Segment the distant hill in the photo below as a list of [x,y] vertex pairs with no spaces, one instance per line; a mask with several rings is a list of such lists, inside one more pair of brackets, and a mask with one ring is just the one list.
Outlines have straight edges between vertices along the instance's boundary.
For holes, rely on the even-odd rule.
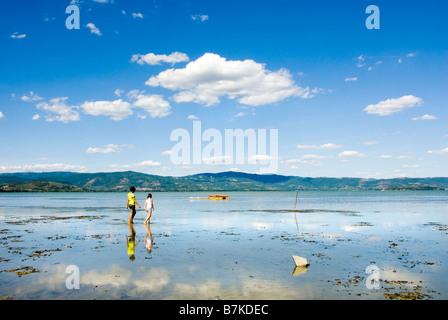
[[262,175],[234,171],[215,173],[204,173],[180,177],[160,176],[128,171],[126,172],[90,173],[56,172],[34,173],[33,172],[0,174],[0,192],[23,192],[27,191],[36,192],[45,192],[70,191],[74,192],[95,191],[117,191],[121,192],[128,191],[130,186],[134,186],[141,191],[263,191],[274,190],[281,191],[310,190],[435,190],[439,189],[448,190],[448,177],[419,178],[370,179],[342,177],[344,178],[336,178],[320,177],[316,178],[267,174]]
[[30,181],[28,182],[0,183],[0,192],[85,192],[90,190],[80,187],[63,184],[55,182],[47,181]]

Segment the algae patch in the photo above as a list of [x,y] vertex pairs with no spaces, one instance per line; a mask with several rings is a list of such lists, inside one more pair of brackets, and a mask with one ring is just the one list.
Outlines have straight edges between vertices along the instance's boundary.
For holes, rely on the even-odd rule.
[[39,273],[40,271],[31,266],[26,266],[24,267],[1,271],[0,272],[12,272],[16,274],[20,277],[23,275],[25,275],[35,273]]

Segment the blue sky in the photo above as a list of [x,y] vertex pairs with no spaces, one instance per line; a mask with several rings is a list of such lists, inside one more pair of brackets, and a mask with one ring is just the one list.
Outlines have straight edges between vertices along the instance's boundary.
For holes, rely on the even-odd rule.
[[[174,164],[170,154],[177,141],[170,141],[170,134],[179,127],[193,134],[193,121],[200,121],[202,130],[213,129],[224,137],[225,129],[278,130],[278,165],[274,173],[301,176],[357,177],[374,178],[448,176],[448,60],[447,23],[448,2],[442,1],[362,1],[232,1],[137,1],[132,0],[26,1],[1,1],[0,15],[0,172],[49,171],[103,172],[131,170],[154,174],[179,176],[197,173],[233,170],[259,172],[265,163],[242,163],[231,160],[227,163],[211,162]],[[375,4],[379,9],[380,29],[366,29],[366,7]],[[79,8],[79,29],[68,29],[66,8],[72,4]]]

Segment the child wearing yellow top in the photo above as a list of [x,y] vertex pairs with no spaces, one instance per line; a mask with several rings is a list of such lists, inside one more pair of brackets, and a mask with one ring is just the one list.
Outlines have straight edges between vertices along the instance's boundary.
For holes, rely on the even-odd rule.
[[135,205],[137,205],[140,209],[141,207],[135,199],[135,197],[134,193],[136,190],[134,186],[133,185],[130,189],[130,191],[128,194],[128,198],[126,207],[128,210],[128,207],[131,211],[130,210],[129,224],[133,224],[133,219],[136,213]]

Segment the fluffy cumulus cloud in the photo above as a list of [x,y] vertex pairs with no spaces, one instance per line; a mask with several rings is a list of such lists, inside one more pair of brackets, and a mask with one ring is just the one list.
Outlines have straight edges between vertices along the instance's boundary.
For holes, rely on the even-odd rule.
[[338,154],[339,158],[345,159],[346,158],[365,158],[366,156],[366,155],[357,151],[347,150],[348,151],[344,151]]
[[119,99],[114,101],[97,101],[85,102],[80,106],[84,112],[89,115],[97,116],[101,115],[110,116],[111,119],[116,120],[120,120],[124,119],[133,114],[130,103],[122,100],[123,99]]
[[46,121],[58,121],[66,123],[73,121],[79,121],[80,119],[79,113],[76,106],[70,106],[66,104],[67,97],[58,97],[50,100],[50,103],[44,102],[39,103],[35,106],[39,109],[47,112]]
[[[112,101],[103,100],[97,101],[86,101],[79,105],[72,106],[67,104],[68,97],[59,97],[51,99],[49,102],[41,102],[42,98],[32,92],[27,95],[23,95],[21,99],[27,102],[36,103],[37,109],[47,112],[45,117],[47,121],[57,121],[67,123],[73,121],[79,121],[81,111],[85,114],[93,116],[106,116],[116,121],[126,119],[134,113],[133,109],[138,109],[142,110],[152,118],[161,118],[170,114],[170,105],[168,101],[164,100],[161,95],[156,95],[144,94],[144,91],[132,90],[126,95],[125,99],[119,99]],[[102,148],[90,148],[89,153],[101,153]],[[124,90],[115,90],[116,95],[121,96]],[[31,119],[36,120],[41,119],[41,115],[37,114]],[[146,118],[146,116],[140,116],[140,118]]]
[[178,52],[174,52],[169,55],[161,54],[163,55],[157,55],[153,53],[149,53],[144,55],[138,54],[134,54],[131,59],[131,62],[136,62],[141,65],[147,64],[152,65],[160,65],[161,63],[162,62],[169,63],[173,64],[181,62],[187,62],[189,61],[189,57],[184,53]]
[[161,95],[156,95],[144,94],[144,91],[132,90],[126,95],[130,102],[120,99],[113,101],[97,101],[85,102],[80,106],[84,113],[95,116],[108,116],[113,120],[122,120],[133,114],[133,108],[139,108],[143,110],[153,118],[161,118],[170,114],[170,105],[168,101],[164,100]]
[[163,99],[161,95],[147,95],[140,93],[135,96],[135,100],[133,104],[136,107],[138,107],[144,110],[153,118],[161,118],[166,116],[170,114],[170,106],[169,102]]
[[220,103],[220,98],[225,97],[236,100],[242,104],[253,106],[275,103],[292,96],[298,96],[304,98],[311,98],[312,94],[309,88],[302,88],[295,85],[288,70],[282,69],[274,72],[267,70],[264,65],[251,60],[228,60],[214,53],[206,53],[201,57],[187,64],[185,68],[165,70],[156,76],[152,76],[145,84],[154,87],[158,86],[175,91],[179,91],[174,97],[175,102],[193,102],[210,106]]
[[369,114],[375,114],[381,116],[385,116],[393,114],[401,111],[407,108],[411,108],[423,104],[422,99],[413,95],[408,95],[398,98],[393,98],[382,101],[376,104],[371,104],[367,106],[364,110]]
[[161,163],[156,161],[150,160],[145,160],[147,161],[143,161],[136,164],[136,166],[143,167],[156,167],[161,165]]
[[43,98],[39,96],[32,91],[30,91],[29,95],[25,94],[21,97],[21,101],[22,100],[26,102],[33,102],[43,100]]
[[4,114],[0,111],[0,120],[5,118]]

